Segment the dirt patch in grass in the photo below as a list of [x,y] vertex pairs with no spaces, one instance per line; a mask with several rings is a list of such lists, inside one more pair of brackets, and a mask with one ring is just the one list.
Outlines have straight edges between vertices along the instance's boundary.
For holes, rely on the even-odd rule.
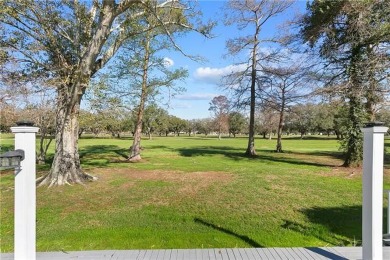
[[189,181],[196,181],[196,180],[204,182],[227,181],[231,180],[233,176],[232,174],[223,172],[215,172],[211,171],[207,172],[190,172],[190,173],[178,171],[148,170],[140,170],[121,168],[114,169],[110,168],[111,169],[97,169],[89,172],[93,175],[95,175],[103,180],[117,179],[118,177],[131,179],[136,180],[151,180],[172,181],[179,182],[184,180]]
[[115,169],[97,169],[90,172],[99,178],[100,185],[107,186],[103,183],[110,183],[121,189],[130,189],[140,185],[151,185],[155,187],[159,187],[162,189],[165,187],[179,196],[194,197],[202,190],[204,190],[213,185],[225,185],[233,180],[234,175],[230,173],[210,171],[206,172],[190,172],[153,170],[140,170],[119,168]]
[[[361,167],[331,167],[331,170],[327,172],[321,172],[320,174],[324,176],[336,176],[348,178],[352,179],[355,178],[362,178],[363,170],[363,168]],[[389,178],[390,180],[390,169],[384,168],[384,169],[383,173],[385,178]]]

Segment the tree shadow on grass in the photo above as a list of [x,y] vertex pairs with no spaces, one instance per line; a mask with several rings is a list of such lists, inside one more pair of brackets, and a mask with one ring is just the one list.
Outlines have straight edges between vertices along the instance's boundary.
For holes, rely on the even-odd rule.
[[293,136],[289,135],[291,136],[283,136],[283,140],[303,140],[301,141],[310,140],[318,140],[322,141],[327,140],[339,140],[334,136],[329,136],[329,137],[325,135],[318,136],[314,136],[308,135],[303,136],[303,139],[300,135],[298,136]]
[[[334,167],[335,164],[324,163],[320,161],[310,161],[310,156],[325,156],[337,159],[340,159],[341,154],[336,152],[313,152],[309,153],[291,152],[287,151],[284,153],[276,153],[271,150],[257,150],[258,154],[255,156],[247,156],[244,149],[230,146],[201,146],[190,148],[173,148],[161,145],[154,145],[152,146],[147,146],[147,150],[159,149],[177,152],[182,156],[187,157],[221,155],[235,161],[248,160],[254,160],[284,163],[296,165],[303,165],[323,167],[323,166],[330,167]],[[119,163],[127,162],[129,152],[127,148],[121,148],[115,145],[91,145],[80,148],[79,154],[83,164],[94,166],[104,166],[110,163]],[[307,156],[307,158],[294,158],[294,154]],[[122,159],[116,159],[114,154],[118,155]]]
[[[314,236],[323,241],[329,244],[343,246],[352,245],[357,246],[361,244],[362,234],[362,206],[347,206],[343,207],[314,207],[300,210],[313,225],[298,223],[293,220],[284,220],[285,223],[280,227],[310,236]],[[320,228],[317,228],[319,224]]]
[[[257,150],[258,155],[254,156],[249,156],[245,155],[243,149],[227,146],[199,146],[201,147],[190,148],[186,148],[172,149],[178,151],[181,155],[186,157],[201,156],[218,155],[222,155],[230,159],[235,160],[246,160],[250,159],[262,161],[266,161],[284,163],[298,165],[318,166],[321,167],[325,166],[328,167],[334,167],[334,164],[325,163],[313,161],[309,161],[310,155],[321,156],[329,156],[333,155],[334,157],[338,158],[340,155],[329,152],[329,153],[322,152],[318,153],[297,153],[293,152],[277,153],[271,150]],[[295,154],[304,155],[308,155],[308,159],[306,160],[291,157]]]
[[258,248],[263,247],[263,246],[247,236],[236,233],[228,229],[222,227],[218,225],[213,224],[202,219],[198,218],[194,218],[194,222],[216,230],[235,237],[243,241],[249,245],[253,247]]
[[11,150],[14,150],[14,145],[12,144],[1,144],[0,147],[1,148],[0,153],[4,153]]
[[[304,152],[298,151],[300,152],[290,151],[285,151],[281,154],[286,154],[286,156],[277,157],[273,156],[275,161],[283,161],[288,163],[297,164],[316,166],[335,167],[341,167],[343,163],[344,157],[342,152],[334,151],[318,151]],[[293,158],[293,155],[304,156],[308,158]],[[267,158],[270,159],[272,158]]]
[[277,162],[290,164],[297,165],[315,166],[320,167],[333,167],[334,165],[326,163],[312,161],[296,159],[297,158],[291,158],[286,156],[280,157],[276,157],[276,156],[261,154],[258,159],[265,160],[272,162]]
[[173,150],[167,146],[161,145],[148,145],[147,148],[144,148],[149,150],[156,149],[164,149]]
[[[79,151],[79,155],[81,160],[84,165],[95,166],[106,166],[110,163],[121,162],[125,162],[128,157],[128,149],[119,147],[115,145],[91,145],[82,147]],[[120,156],[124,160],[115,160],[113,154]]]
[[181,156],[188,157],[201,156],[218,155],[222,155],[229,158],[230,159],[237,160],[241,160],[251,158],[257,158],[258,156],[249,157],[245,155],[243,150],[241,149],[236,148],[227,146],[198,146],[200,147],[190,148],[183,148],[173,149],[179,152]]
[[331,157],[335,159],[343,160],[344,158],[343,152],[339,151],[312,151],[314,152],[309,152],[305,153],[299,152],[299,154],[313,155],[318,156],[322,156]]

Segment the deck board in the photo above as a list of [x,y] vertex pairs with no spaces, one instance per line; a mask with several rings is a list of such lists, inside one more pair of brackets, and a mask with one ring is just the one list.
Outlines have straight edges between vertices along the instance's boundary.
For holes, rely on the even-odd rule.
[[273,255],[271,253],[268,248],[261,248],[257,250],[262,251],[263,251],[267,258],[268,259],[270,260],[275,259]]
[[272,258],[269,259],[273,259],[277,260],[276,259],[280,260],[282,259],[280,255],[276,249],[274,248],[264,248],[270,252]]
[[279,254],[280,254],[282,259],[287,260],[295,260],[295,256],[290,253],[287,248],[278,248],[277,250]]
[[315,258],[310,255],[308,251],[304,248],[300,247],[293,247],[292,249],[296,251],[305,256],[307,260],[315,260]]
[[219,249],[218,252],[220,253],[221,259],[229,259],[226,249]]
[[178,250],[177,249],[173,249],[169,251],[172,251],[170,252],[170,256],[169,260],[177,260],[177,256],[178,252],[177,254]]
[[[107,259],[138,260],[196,260],[280,260],[284,259],[291,260],[319,260],[324,259],[339,260],[352,259],[350,260],[362,259],[362,247],[310,247],[306,248],[250,248],[194,249],[173,249],[151,250],[113,250],[91,251],[59,252],[37,252],[37,260],[59,260],[82,259],[96,260],[100,259],[109,260]],[[15,256],[11,253],[0,253],[0,259],[5,260],[13,260]],[[390,259],[390,247],[383,247],[383,259]]]
[[305,255],[300,254],[293,248],[287,248],[287,249],[290,253],[290,254],[294,256],[295,259],[307,259]]
[[253,257],[252,253],[249,252],[249,250],[245,250],[241,248],[239,248],[237,249],[240,254],[242,259],[254,260]]
[[221,253],[219,249],[214,249],[215,259],[217,260],[221,260],[222,258],[222,257]]
[[255,249],[260,257],[260,258],[265,260],[269,260],[268,256],[267,255],[264,250],[263,250],[259,248],[257,249]]
[[260,256],[255,248],[249,248],[244,250],[246,251],[248,256],[249,256],[249,259],[254,260],[259,260],[257,259],[264,260],[262,259],[266,260],[268,259],[265,259]]
[[214,249],[205,249],[207,250],[207,255],[209,257],[204,259],[215,260],[216,260],[215,251]]

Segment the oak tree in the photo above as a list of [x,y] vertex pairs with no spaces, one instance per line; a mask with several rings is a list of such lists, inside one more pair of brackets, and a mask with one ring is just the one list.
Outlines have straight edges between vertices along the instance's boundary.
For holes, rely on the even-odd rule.
[[[50,172],[38,180],[41,185],[46,184],[50,186],[77,183],[96,179],[82,170],[78,150],[78,118],[81,101],[93,76],[112,59],[125,42],[144,32],[139,23],[139,17],[148,12],[154,14],[159,23],[157,26],[163,28],[166,34],[170,35],[170,30],[168,26],[173,24],[186,28],[191,28],[190,24],[184,24],[174,15],[168,20],[159,20],[158,10],[164,9],[168,12],[178,10],[190,15],[193,21],[198,14],[190,7],[185,6],[176,0],[157,1],[153,0],[104,0],[82,1],[72,0],[54,1],[38,0],[34,1],[26,0],[0,1],[1,14],[0,21],[2,36],[0,43],[2,49],[1,53],[3,68],[7,68],[13,76],[36,77],[34,76],[46,77],[48,83],[57,88],[56,120],[56,147],[54,159]],[[195,29],[201,33],[208,34],[208,26],[201,26]]]
[[328,62],[324,68],[332,75],[327,85],[337,85],[342,87],[343,98],[348,102],[348,126],[345,131],[342,146],[344,153],[344,166],[352,166],[359,165],[362,160],[362,134],[360,129],[365,121],[369,119],[374,119],[374,106],[380,99],[383,83],[388,77],[387,69],[389,64],[390,18],[389,12],[390,8],[390,1],[379,1],[373,0],[361,1],[343,0],[339,1],[325,0],[316,0],[308,4],[307,12],[303,17],[301,24],[301,31],[302,37],[312,48],[317,47],[320,55]]

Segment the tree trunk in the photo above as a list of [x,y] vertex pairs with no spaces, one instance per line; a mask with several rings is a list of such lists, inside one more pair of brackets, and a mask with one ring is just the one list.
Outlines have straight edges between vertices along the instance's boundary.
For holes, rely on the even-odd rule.
[[360,47],[355,47],[352,51],[352,58],[349,70],[348,69],[349,77],[348,89],[349,107],[349,126],[346,133],[343,145],[344,151],[344,162],[343,166],[347,167],[354,166],[360,166],[361,162],[363,158],[363,136],[361,130],[362,123],[363,117],[363,106],[361,98],[360,91],[362,87],[359,78],[359,73],[360,51]]
[[51,137],[45,144],[45,140],[47,136],[47,134],[45,130],[41,131],[40,141],[39,152],[37,158],[38,165],[39,164],[44,164],[46,161],[46,157],[48,149],[53,139]]
[[80,139],[84,131],[84,129],[79,129],[78,135],[79,139]]
[[[277,134],[277,139],[276,152],[280,153],[283,152],[282,147],[282,142],[281,140],[283,127],[284,121],[284,107],[285,105],[283,100],[282,102],[282,106],[281,106],[279,122]],[[282,99],[284,99],[284,91],[282,94]]]
[[344,162],[343,166],[347,167],[354,166],[360,166],[362,159],[363,144],[362,141],[362,134],[360,128],[362,124],[360,117],[362,113],[362,104],[359,98],[350,96],[349,103],[349,117],[350,121],[349,128],[347,131],[345,141],[345,145]]
[[142,114],[144,114],[140,112],[141,108],[140,106],[139,111],[137,117],[137,121],[135,131],[134,130],[133,142],[132,146],[130,148],[130,152],[129,161],[134,162],[139,161],[142,159],[140,154],[141,148],[141,144],[142,124]]
[[[137,116],[137,120],[135,132],[132,146],[130,148],[130,152],[129,161],[134,162],[140,161],[142,159],[140,154],[141,150],[141,140],[142,124],[145,104],[147,97],[148,72],[150,53],[150,40],[148,37],[145,41],[145,52],[143,64],[143,71],[142,88],[141,92],[140,103]],[[151,135],[149,130],[149,139],[151,139]]]
[[257,40],[258,32],[257,26],[256,28],[256,32],[254,38],[254,44],[252,54],[251,83],[250,94],[251,92],[250,99],[250,110],[249,131],[248,144],[247,149],[245,153],[248,156],[254,156],[256,155],[255,146],[255,125],[254,121],[255,115],[255,97],[256,75],[257,53],[258,38]]
[[49,187],[59,185],[72,184],[76,183],[81,184],[87,181],[97,180],[96,178],[82,171],[80,163],[80,159],[78,149],[78,143],[79,131],[78,119],[81,97],[81,88],[77,84],[69,86],[61,86],[58,90],[56,121],[56,151],[51,169],[49,173],[36,180],[38,185],[49,185]]
[[[366,99],[366,110],[370,122],[374,122],[376,119],[376,115],[375,113],[376,109],[376,105],[380,102],[382,98],[377,94],[378,88],[379,90],[378,82],[375,77],[375,68],[371,67],[369,68],[368,69],[368,81],[369,83],[367,91],[365,91]],[[367,48],[368,56],[368,57],[374,59],[373,54],[373,47],[371,46]]]
[[341,140],[340,132],[339,131],[335,131],[336,137],[337,140]]
[[37,163],[40,164],[44,164],[46,159],[46,155],[44,147],[45,131],[41,129],[40,142],[39,148],[39,152],[37,156]]

